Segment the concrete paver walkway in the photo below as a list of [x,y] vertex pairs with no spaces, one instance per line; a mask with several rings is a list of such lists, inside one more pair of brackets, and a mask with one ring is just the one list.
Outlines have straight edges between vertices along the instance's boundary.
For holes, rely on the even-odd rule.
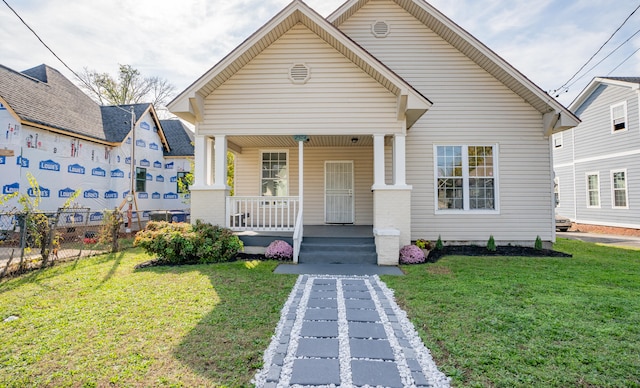
[[265,353],[263,369],[256,374],[254,381],[257,387],[323,387],[327,386],[346,387],[381,386],[388,387],[449,387],[449,379],[437,369],[428,350],[423,344],[403,311],[395,303],[391,290],[376,276],[301,275],[282,311],[282,316],[271,344]]

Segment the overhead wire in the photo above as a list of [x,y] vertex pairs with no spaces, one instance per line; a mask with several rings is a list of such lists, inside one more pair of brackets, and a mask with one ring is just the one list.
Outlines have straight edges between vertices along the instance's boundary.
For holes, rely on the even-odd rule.
[[640,51],[640,48],[638,48],[631,54],[626,58],[619,64],[606,75],[608,76],[610,75],[621,66],[628,60],[632,57],[638,52]]
[[[563,85],[553,91],[553,93],[557,93],[564,89],[568,90],[568,84],[589,64],[602,50],[620,30],[627,22],[640,8],[640,3],[625,19],[622,23],[609,37],[598,49],[576,72],[576,73],[571,76]],[[594,69],[592,67],[590,70]],[[585,76],[583,75],[581,78]]]
[[[18,18],[32,33],[49,52],[69,70],[78,79],[83,83],[90,89],[92,89],[92,86],[88,84],[88,82],[77,74],[74,70],[51,49],[36,32],[17,12],[14,8],[12,8],[6,0],[2,0],[3,2]],[[128,113],[132,113],[130,111],[125,109],[118,105],[112,105]]]

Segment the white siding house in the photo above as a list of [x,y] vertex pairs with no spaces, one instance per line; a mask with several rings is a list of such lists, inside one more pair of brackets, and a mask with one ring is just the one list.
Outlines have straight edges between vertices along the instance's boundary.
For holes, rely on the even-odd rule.
[[586,228],[590,226],[598,226],[640,229],[640,168],[637,163],[640,152],[640,77],[605,77],[594,79],[576,99],[569,108],[583,121],[576,127],[559,135],[554,135],[554,170],[559,183],[559,199],[556,212],[567,217]]
[[[510,65],[429,4],[421,0],[351,0],[325,19],[298,0],[294,1],[171,102],[168,109],[196,126],[195,184],[192,188],[192,220],[199,218],[241,230],[304,230],[303,225],[334,224],[372,225],[380,263],[397,264],[397,255],[389,246],[401,246],[419,238],[484,244],[492,234],[498,242],[532,245],[537,235],[547,242],[555,241],[551,135],[575,126],[579,120]],[[236,154],[235,195],[246,201],[227,197],[225,156],[228,149]],[[256,212],[264,215],[268,211],[287,220],[276,225],[254,221]],[[252,217],[239,224],[234,215],[252,213]]]

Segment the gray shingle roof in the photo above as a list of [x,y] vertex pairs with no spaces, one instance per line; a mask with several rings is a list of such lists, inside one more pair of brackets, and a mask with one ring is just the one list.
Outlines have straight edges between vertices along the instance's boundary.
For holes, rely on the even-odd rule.
[[137,122],[140,118],[150,106],[151,104],[147,103],[145,104],[139,104],[112,106],[101,106],[102,118],[102,122],[106,139],[111,142],[122,142],[129,133],[131,128],[131,117],[130,110],[133,106],[136,119]]
[[25,71],[21,73],[0,65],[0,95],[20,118],[22,120],[101,140],[106,140],[103,128],[100,107],[75,85],[55,69],[45,65],[41,65]]
[[636,83],[640,84],[640,77],[603,77],[601,78],[607,79],[620,81],[632,83]]
[[190,130],[179,120],[161,120],[160,124],[172,151],[163,153],[166,156],[194,156],[194,133]]

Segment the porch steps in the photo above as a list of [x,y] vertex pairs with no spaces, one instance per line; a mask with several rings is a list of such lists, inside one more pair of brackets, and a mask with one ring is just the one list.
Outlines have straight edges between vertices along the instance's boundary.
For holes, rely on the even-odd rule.
[[307,264],[377,264],[377,257],[374,238],[370,237],[304,237],[301,246],[299,257],[299,262]]

